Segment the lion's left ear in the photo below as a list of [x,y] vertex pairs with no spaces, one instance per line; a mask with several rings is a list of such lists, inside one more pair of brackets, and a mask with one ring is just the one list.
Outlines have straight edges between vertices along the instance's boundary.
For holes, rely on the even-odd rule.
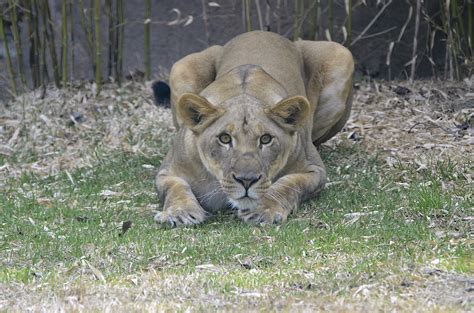
[[284,127],[294,129],[304,124],[309,115],[310,109],[310,105],[308,101],[305,97],[301,96],[294,96],[283,99],[279,102],[270,109],[269,112],[272,118]]
[[177,106],[177,114],[179,119],[183,121],[184,126],[198,133],[205,128],[205,127],[222,113],[221,110],[216,107],[209,102],[204,98],[198,95],[190,93],[184,93],[179,100]]

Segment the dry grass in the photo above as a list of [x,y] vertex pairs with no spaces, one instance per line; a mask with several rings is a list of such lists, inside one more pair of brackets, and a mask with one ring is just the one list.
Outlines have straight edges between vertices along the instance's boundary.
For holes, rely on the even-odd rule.
[[[168,141],[174,130],[171,120],[170,111],[154,106],[149,86],[129,81],[121,89],[114,85],[107,85],[99,97],[95,97],[95,84],[88,84],[64,90],[49,88],[44,95],[41,91],[31,92],[0,108],[0,155],[13,156],[22,162],[3,165],[0,170],[16,177],[24,170],[43,175],[53,175],[63,169],[68,170],[93,165],[94,150],[100,149],[105,153],[115,150],[126,151],[146,155],[158,154],[157,147]],[[405,82],[398,83],[366,82],[359,85],[355,93],[352,116],[346,127],[346,131],[325,145],[335,147],[344,137],[360,142],[369,154],[382,154],[389,165],[399,161],[419,164],[422,168],[433,154],[439,159],[463,160],[474,153],[474,78],[463,82],[444,82],[418,81],[411,85]],[[150,142],[156,142],[156,145],[150,146]]]
[[48,88],[45,94],[40,90],[22,95],[5,106],[0,106],[0,155],[13,158],[19,162],[8,162],[0,167],[0,172],[6,173],[4,178],[8,176],[19,177],[24,172],[32,172],[41,176],[56,175],[61,171],[94,166],[95,155],[110,153],[114,151],[130,152],[146,156],[160,154],[161,149],[166,150],[171,135],[174,131],[169,110],[154,107],[149,88],[141,83],[127,82],[121,89],[115,85],[105,85],[100,96],[96,97],[95,84],[89,84],[67,89]]
[[[363,82],[355,94],[353,112],[349,121],[346,126],[347,132],[346,137],[356,141],[360,140],[366,151],[370,154],[377,153],[384,157],[389,166],[398,161],[417,164],[421,166],[426,165],[427,160],[434,156],[440,160],[466,160],[466,156],[474,154],[474,78],[463,82],[448,82],[416,81],[413,85],[406,82],[398,82],[386,83],[374,81],[369,84]],[[332,142],[337,144],[341,138],[337,138]]]

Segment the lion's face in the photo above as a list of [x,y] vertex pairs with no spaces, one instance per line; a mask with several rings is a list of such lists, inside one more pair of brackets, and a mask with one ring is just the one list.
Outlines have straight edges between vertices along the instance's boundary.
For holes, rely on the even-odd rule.
[[[246,94],[233,97],[222,104],[218,108],[203,102],[194,105],[196,101],[205,100],[191,97],[191,106],[182,105],[185,109],[183,119],[191,123],[191,128],[195,134],[197,147],[202,162],[208,171],[219,181],[221,190],[227,195],[231,204],[238,208],[253,208],[257,206],[260,200],[266,193],[272,182],[287,163],[288,157],[295,147],[297,140],[295,129],[297,123],[301,123],[308,102],[300,97],[290,103],[283,103],[279,111],[263,105],[256,99]],[[206,108],[200,107],[203,103]]]

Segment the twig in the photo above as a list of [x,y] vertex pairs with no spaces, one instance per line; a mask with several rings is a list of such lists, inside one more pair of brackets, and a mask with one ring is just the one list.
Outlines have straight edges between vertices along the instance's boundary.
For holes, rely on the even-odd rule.
[[[413,12],[413,7],[410,5],[408,14],[407,18],[400,31],[399,35],[397,39],[397,43],[399,43],[403,37],[403,36],[405,32],[406,28],[408,25],[411,19]],[[410,4],[410,3],[409,0],[407,0],[407,3]]]
[[376,15],[371,21],[364,29],[354,40],[351,44],[351,46],[352,46],[360,40],[365,34],[373,25],[378,19],[385,10],[390,6],[393,1],[394,0],[389,0],[389,1],[384,4],[384,5]]
[[417,123],[413,123],[415,124],[411,126],[407,132],[407,133],[411,133],[414,128],[419,125],[425,125],[425,123],[423,122],[415,122]]
[[398,26],[394,26],[387,29],[376,33],[370,34],[361,38],[360,40],[363,40],[371,38],[382,35],[391,31],[395,30],[397,27]]
[[388,53],[387,54],[386,61],[386,65],[388,68],[388,81],[391,81],[392,77],[391,70],[391,57],[395,43],[393,41],[389,43]]

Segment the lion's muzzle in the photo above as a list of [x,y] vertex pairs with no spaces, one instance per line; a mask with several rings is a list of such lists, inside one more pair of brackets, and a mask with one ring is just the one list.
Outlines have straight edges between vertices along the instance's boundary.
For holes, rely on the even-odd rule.
[[248,196],[248,191],[250,187],[259,181],[262,176],[262,175],[257,176],[253,173],[249,173],[251,174],[244,175],[240,175],[236,176],[235,174],[231,174],[235,181],[236,181],[241,184],[244,188],[246,193],[245,196]]

